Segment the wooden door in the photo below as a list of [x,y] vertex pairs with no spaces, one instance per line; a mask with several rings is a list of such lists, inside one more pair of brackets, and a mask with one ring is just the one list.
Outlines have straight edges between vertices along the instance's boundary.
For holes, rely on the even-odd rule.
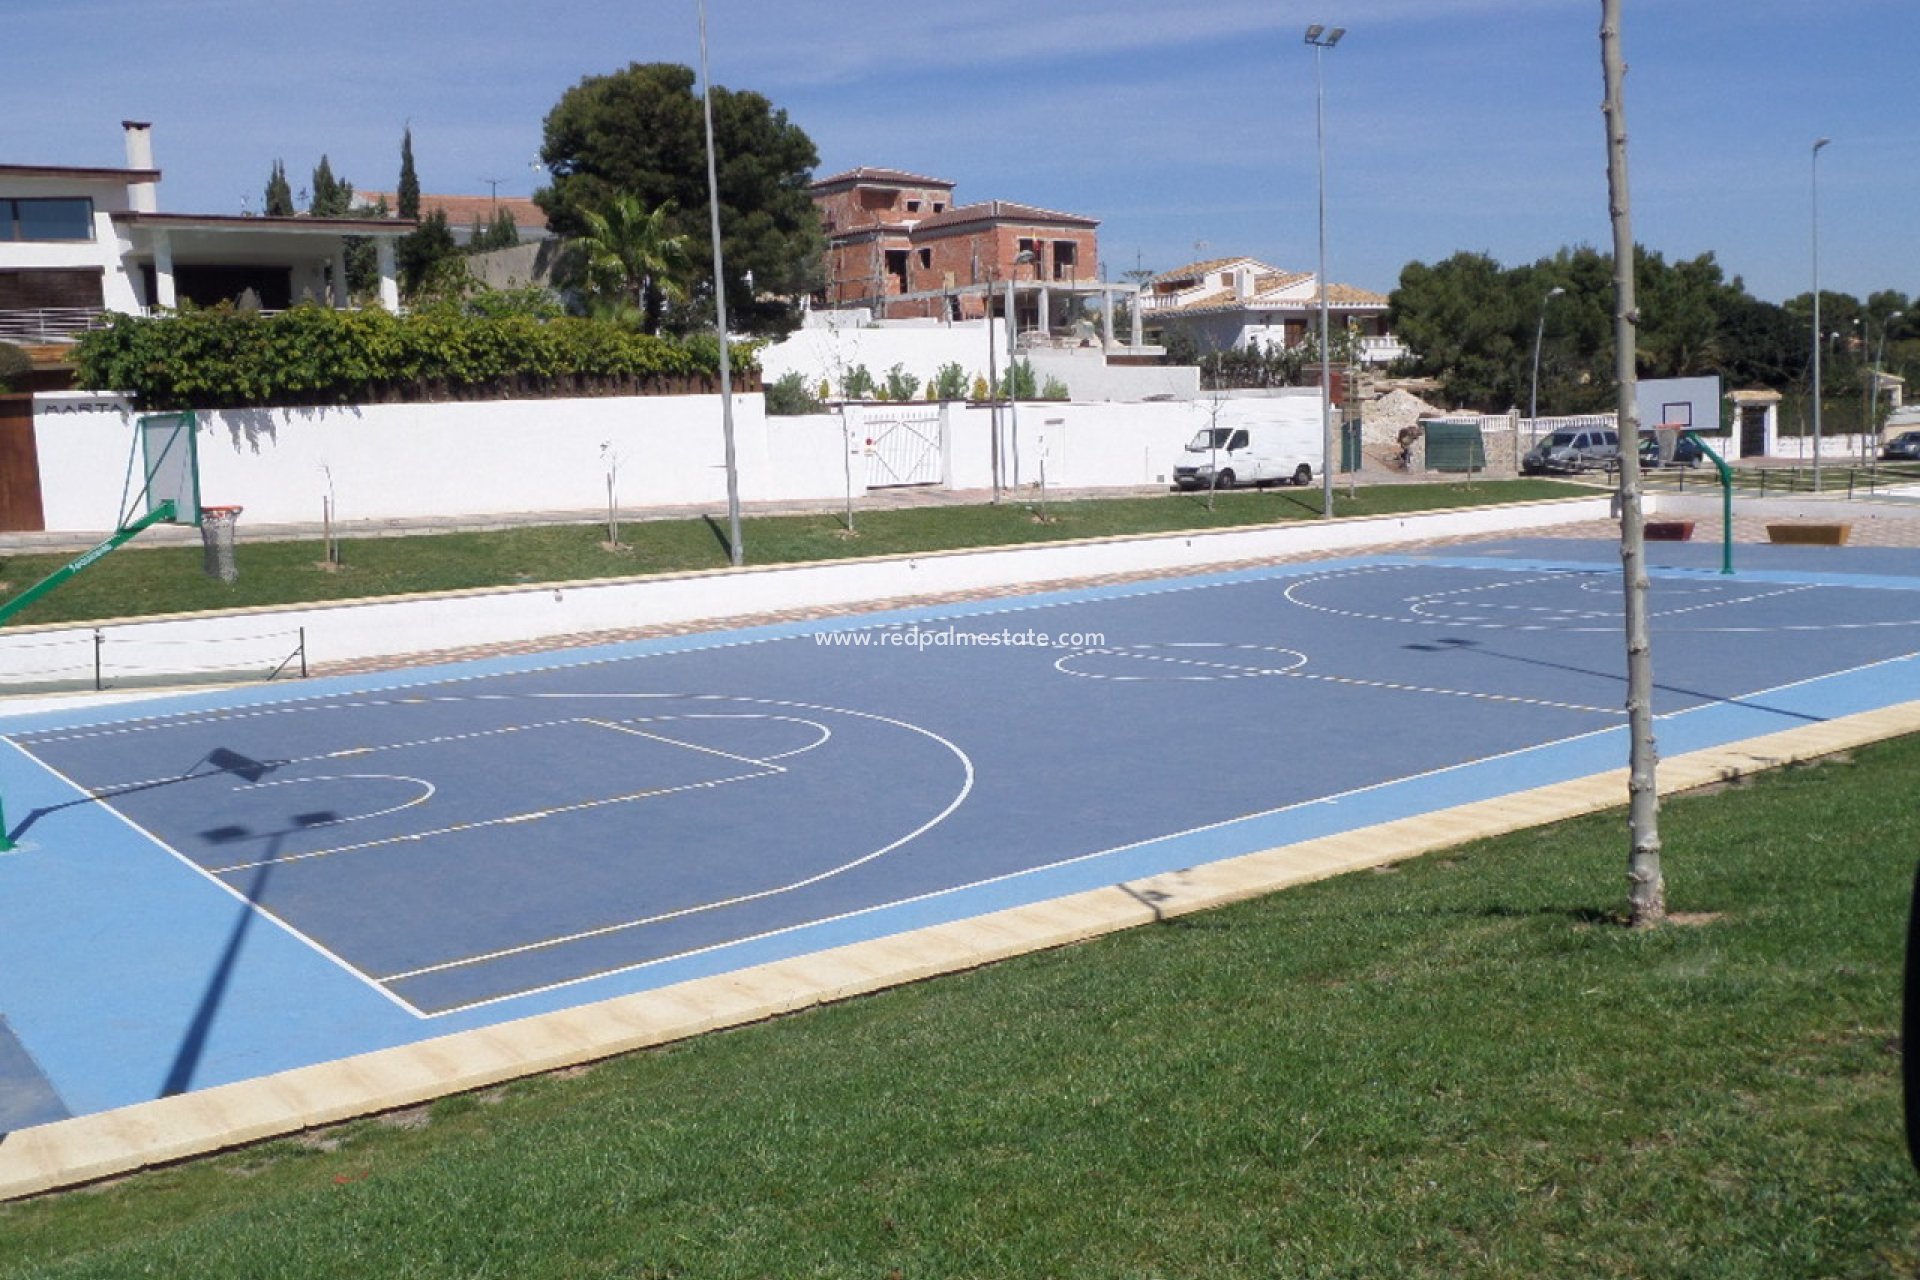
[[0,394],[0,532],[39,532],[45,528],[37,451],[34,433],[31,395]]

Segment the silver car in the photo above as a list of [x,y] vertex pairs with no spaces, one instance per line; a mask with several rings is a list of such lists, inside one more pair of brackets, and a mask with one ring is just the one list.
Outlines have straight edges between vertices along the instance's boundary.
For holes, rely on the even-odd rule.
[[1883,460],[1920,460],[1920,431],[1906,431],[1887,442],[1882,451],[1881,456]]
[[1567,428],[1557,430],[1534,446],[1522,459],[1521,468],[1524,474],[1568,474],[1616,465],[1619,454],[1619,436],[1616,430],[1597,428]]

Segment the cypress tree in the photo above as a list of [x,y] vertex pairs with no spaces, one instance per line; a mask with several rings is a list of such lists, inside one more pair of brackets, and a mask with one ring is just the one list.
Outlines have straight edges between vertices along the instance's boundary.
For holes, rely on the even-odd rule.
[[295,212],[292,193],[282,161],[276,158],[265,190],[263,212],[265,216],[292,216]]
[[417,220],[420,215],[420,187],[415,169],[410,126],[404,131],[401,155],[401,167],[397,191],[398,217],[407,220]]

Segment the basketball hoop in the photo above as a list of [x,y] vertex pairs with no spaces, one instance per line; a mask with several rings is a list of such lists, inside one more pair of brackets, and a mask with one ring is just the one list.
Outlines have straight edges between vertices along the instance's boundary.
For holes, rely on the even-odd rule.
[[200,525],[204,549],[203,570],[209,576],[230,584],[237,580],[238,573],[234,550],[236,524],[244,508],[237,506],[202,506]]

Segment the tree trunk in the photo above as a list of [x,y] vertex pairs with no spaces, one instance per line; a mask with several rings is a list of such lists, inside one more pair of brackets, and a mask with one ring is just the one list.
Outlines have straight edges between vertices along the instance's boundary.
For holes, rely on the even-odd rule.
[[1652,927],[1665,921],[1666,907],[1658,824],[1657,747],[1653,729],[1651,644],[1647,620],[1648,577],[1646,573],[1637,404],[1635,258],[1631,221],[1622,84],[1626,70],[1620,49],[1620,0],[1603,0],[1601,39],[1606,92],[1604,108],[1608,141],[1608,170],[1616,287],[1615,333],[1619,431],[1619,498],[1627,655],[1627,703],[1630,737],[1629,780],[1629,919],[1633,927]]

